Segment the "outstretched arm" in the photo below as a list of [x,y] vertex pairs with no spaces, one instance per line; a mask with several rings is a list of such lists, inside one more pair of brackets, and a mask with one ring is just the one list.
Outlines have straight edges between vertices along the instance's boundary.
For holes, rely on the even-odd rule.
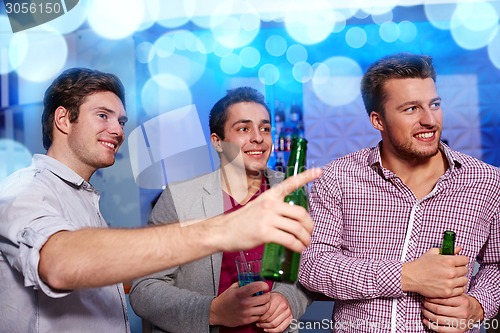
[[[44,245],[40,253],[39,273],[42,279],[54,289],[65,290],[102,286],[133,279],[201,258],[219,251],[234,251],[248,249],[264,243],[273,242],[283,245],[299,253],[309,244],[313,223],[306,211],[302,207],[287,205],[282,199],[294,190],[317,178],[321,173],[319,169],[310,169],[275,186],[244,207],[232,213],[215,217],[201,222],[183,226],[177,224],[137,229],[97,229],[91,228],[72,231],[61,231],[51,236]],[[239,223],[242,221],[253,221],[253,224]]]

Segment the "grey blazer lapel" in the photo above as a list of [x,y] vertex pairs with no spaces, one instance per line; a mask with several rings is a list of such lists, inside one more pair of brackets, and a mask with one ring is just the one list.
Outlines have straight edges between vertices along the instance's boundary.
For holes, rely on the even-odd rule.
[[[220,177],[220,170],[218,169],[209,176],[203,186],[202,204],[205,215],[205,217],[213,217],[224,213],[223,200]],[[212,255],[211,254],[212,272],[214,279],[214,295],[217,295],[219,284],[222,259],[222,252],[219,252]]]

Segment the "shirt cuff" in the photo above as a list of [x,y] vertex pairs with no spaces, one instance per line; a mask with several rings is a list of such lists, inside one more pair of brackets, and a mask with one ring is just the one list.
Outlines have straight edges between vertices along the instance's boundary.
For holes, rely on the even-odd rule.
[[401,288],[402,263],[398,261],[374,261],[375,268],[374,268],[377,273],[377,289],[379,297],[399,297],[404,294]]
[[24,276],[24,286],[42,290],[48,297],[59,298],[67,295],[71,292],[67,291],[63,292],[53,289],[43,281],[41,279],[38,272],[38,268],[40,260],[40,251],[50,237],[57,232],[67,230],[75,230],[76,228],[67,224],[55,224],[48,228],[46,227],[40,230],[34,230],[31,226],[20,230],[18,234],[19,254],[18,261],[16,267]]

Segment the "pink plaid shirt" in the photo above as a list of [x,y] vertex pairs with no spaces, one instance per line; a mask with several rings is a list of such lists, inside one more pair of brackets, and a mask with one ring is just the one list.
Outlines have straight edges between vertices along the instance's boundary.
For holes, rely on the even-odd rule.
[[[433,247],[440,247],[443,231],[449,229],[454,230],[457,235],[456,244],[463,246],[462,254],[467,255],[472,263],[476,261],[481,265],[479,271],[469,284],[467,293],[480,302],[488,319],[495,315],[500,304],[500,170],[464,154],[454,151],[442,143],[441,149],[445,154],[450,166],[428,195],[418,201],[407,186],[392,172],[382,167],[379,147],[367,148],[338,159],[325,166],[322,175],[313,185],[310,196],[310,212],[315,224],[311,245],[303,252],[299,279],[301,283],[310,290],[322,293],[335,299],[333,329],[337,332],[429,332],[422,324],[421,305],[422,297],[415,293],[403,293],[400,285],[402,264],[416,259]],[[472,277],[474,265],[470,264],[468,279]]]

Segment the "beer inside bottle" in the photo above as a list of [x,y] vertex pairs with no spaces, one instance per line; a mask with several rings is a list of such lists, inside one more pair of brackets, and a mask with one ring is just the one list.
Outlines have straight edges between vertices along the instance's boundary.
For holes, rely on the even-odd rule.
[[[261,276],[265,279],[289,283],[293,283],[297,280],[301,254],[290,250],[280,245],[273,243],[265,244],[261,269]],[[292,141],[291,150],[285,175],[286,179],[305,170],[307,140],[301,137],[294,137]],[[305,187],[301,187],[285,197],[284,201],[292,205],[299,205],[308,210],[308,204]]]
[[441,250],[441,254],[444,255],[454,255],[455,241],[456,236],[454,231],[449,230],[445,230],[443,234],[443,238]]

